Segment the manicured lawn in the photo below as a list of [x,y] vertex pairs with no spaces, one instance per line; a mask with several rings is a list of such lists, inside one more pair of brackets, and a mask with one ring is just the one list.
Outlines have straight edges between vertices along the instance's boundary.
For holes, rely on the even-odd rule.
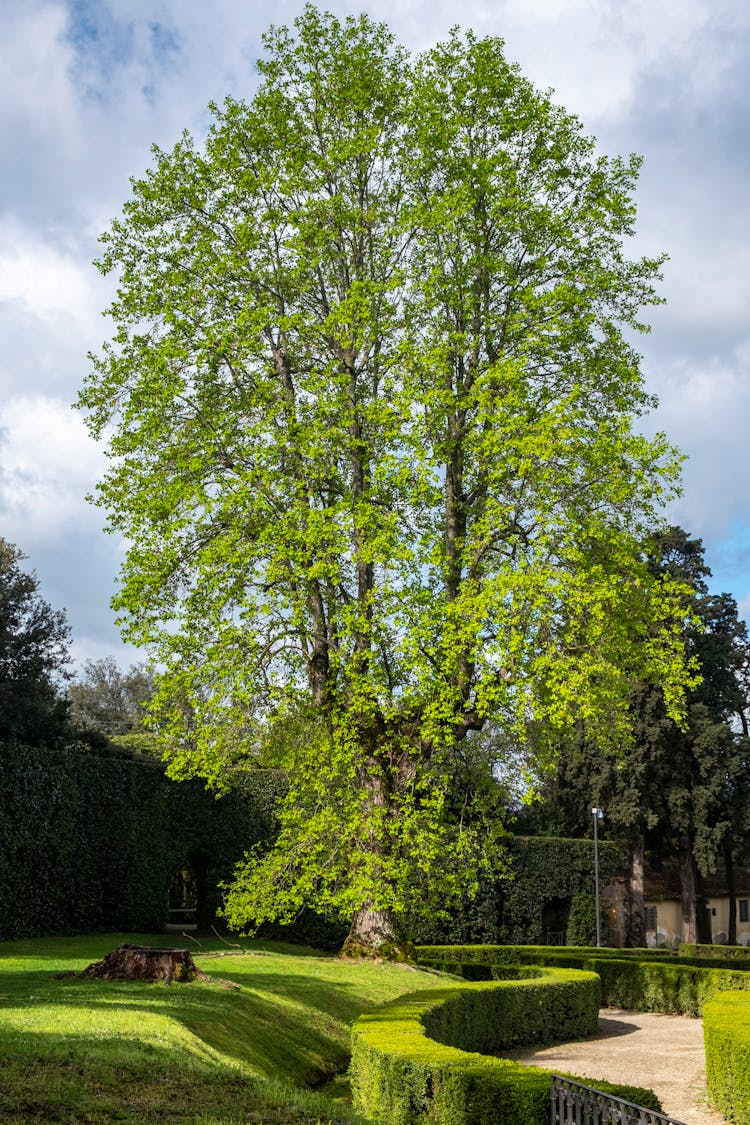
[[190,944],[164,935],[99,935],[82,938],[35,939],[0,943],[0,1119],[5,1125],[33,1122],[149,1122],[212,1125],[294,1125],[298,1123],[359,1121],[345,1101],[350,1023],[362,1012],[406,992],[435,986],[435,976],[397,966],[346,962],[273,943],[242,941],[246,953],[231,953],[217,940],[203,941],[203,950],[192,949],[198,965],[214,979],[211,983],[166,985],[53,978],[55,973],[82,969],[124,941],[155,945]]

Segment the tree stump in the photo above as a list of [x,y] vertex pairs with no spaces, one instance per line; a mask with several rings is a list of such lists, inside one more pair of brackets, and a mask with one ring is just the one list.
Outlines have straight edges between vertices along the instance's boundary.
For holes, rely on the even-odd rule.
[[196,967],[189,949],[157,948],[123,944],[100,960],[89,965],[79,976],[105,980],[138,980],[151,982],[162,981],[169,985],[174,981],[186,983],[195,980],[208,980],[207,976]]

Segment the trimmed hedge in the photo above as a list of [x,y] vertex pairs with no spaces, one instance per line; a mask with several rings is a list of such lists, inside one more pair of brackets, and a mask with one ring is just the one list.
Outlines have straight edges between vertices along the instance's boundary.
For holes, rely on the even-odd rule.
[[160,762],[122,752],[101,755],[85,749],[51,749],[0,743],[0,938],[110,931],[156,931],[163,928],[167,918],[169,884],[174,874],[189,863],[198,881],[199,924],[213,922],[219,902],[218,883],[232,876],[234,866],[252,842],[269,838],[275,829],[274,805],[285,785],[282,775],[266,770],[249,776],[245,788],[217,800],[197,781],[177,783],[167,780]]
[[713,945],[682,943],[677,950],[678,957],[685,957],[695,960],[709,960],[718,962],[728,960],[746,963],[747,967],[750,968],[750,948],[743,946]]
[[725,1117],[740,1125],[750,1125],[750,999],[747,992],[729,992],[721,994],[708,1001],[703,1009],[707,1086],[709,1097]]
[[526,965],[555,965],[592,971],[600,976],[603,1005],[642,1011],[653,1011],[700,1016],[706,1001],[720,992],[730,989],[750,989],[750,976],[744,969],[711,966],[701,963],[693,965],[670,954],[659,958],[657,951],[635,950],[588,950],[540,947],[455,946],[451,947],[419,947],[417,953],[420,964],[456,972],[475,972],[480,965],[486,972],[488,966],[505,964],[507,958]]
[[456,944],[452,945],[419,945],[417,949],[419,960],[428,960],[432,962],[459,961],[463,964],[479,964],[544,965],[576,968],[581,966],[582,961],[592,957],[615,959],[626,959],[675,962],[677,957],[674,951],[662,949],[629,949],[623,948],[535,945]]
[[[545,912],[555,904],[565,913],[565,903],[570,906],[575,899],[580,910],[588,900],[595,933],[593,876],[594,868],[593,840],[509,836],[502,839],[502,848],[510,870],[510,876],[480,879],[479,892],[475,898],[467,897],[452,910],[449,919],[436,920],[432,917],[414,917],[404,920],[413,939],[417,943],[465,944],[474,943],[520,943],[539,942],[545,939]],[[619,847],[611,841],[599,841],[600,877],[604,886],[624,866]]]
[[[403,1125],[425,1119],[449,1125],[548,1125],[551,1072],[477,1052],[497,1052],[512,1044],[536,1042],[550,1043],[591,1033],[597,1027],[599,984],[595,974],[540,969],[540,978],[448,987],[406,996],[358,1019],[353,1028],[350,1073],[356,1108],[373,1120]],[[599,1088],[659,1111],[661,1107],[652,1090],[602,1083]]]

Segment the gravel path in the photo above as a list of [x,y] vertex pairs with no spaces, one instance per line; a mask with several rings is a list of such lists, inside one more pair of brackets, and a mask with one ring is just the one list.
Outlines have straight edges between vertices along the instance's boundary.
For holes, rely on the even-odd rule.
[[662,1103],[664,1111],[687,1125],[726,1125],[725,1119],[706,1103],[705,1060],[701,1019],[654,1013],[636,1013],[613,1009],[602,1009],[599,1020],[600,1034],[589,1039],[529,1052],[526,1048],[505,1052],[503,1056],[551,1069],[569,1072],[592,1080],[601,1079],[649,1087],[656,1092]]

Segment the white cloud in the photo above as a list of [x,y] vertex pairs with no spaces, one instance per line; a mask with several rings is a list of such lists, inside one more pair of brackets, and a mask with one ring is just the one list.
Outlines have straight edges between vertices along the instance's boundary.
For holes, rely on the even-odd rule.
[[[208,123],[207,101],[252,94],[261,35],[270,23],[292,23],[304,0],[248,4],[220,0],[25,0],[4,5],[0,57],[0,143],[5,161],[0,197],[0,531],[31,554],[51,602],[69,606],[81,655],[98,654],[115,643],[108,602],[117,566],[117,544],[99,534],[104,515],[82,499],[101,471],[102,457],[69,407],[88,367],[85,354],[109,334],[98,312],[108,304],[111,288],[89,264],[96,253],[95,236],[118,213],[129,192],[128,178],[149,166],[151,142],[170,148],[185,127],[200,138]],[[509,0],[371,0],[365,7],[411,49],[427,48],[456,24],[506,39],[506,53],[539,88],[554,87],[556,100],[581,117],[585,133],[595,133],[607,153],[644,152],[637,252],[670,252],[664,288],[670,304],[653,312],[654,333],[641,342],[651,382],[663,401],[654,423],[691,455],[685,471],[685,496],[675,514],[693,534],[706,536],[708,552],[735,523],[750,526],[750,501],[744,482],[745,420],[750,414],[750,352],[746,314],[750,295],[750,158],[746,136],[746,107],[750,91],[750,6],[731,0]],[[333,0],[323,5],[341,16],[362,11],[361,0]],[[739,571],[735,587],[743,597],[750,583]]]
[[93,517],[84,505],[84,498],[102,471],[104,463],[103,453],[86,434],[82,420],[64,404],[48,397],[34,395],[30,397],[18,397],[5,403],[0,412],[0,511],[5,529],[3,535],[27,549],[29,545],[81,533],[82,523],[90,533],[102,520],[99,512]]
[[733,363],[712,360],[691,363],[682,359],[660,372],[660,409],[651,421],[654,428],[664,429],[671,440],[689,456],[683,471],[684,493],[672,506],[670,517],[694,533],[717,539],[729,535],[733,526],[747,519],[749,501],[743,468],[747,454],[747,419],[750,415],[750,349],[745,345],[732,357]]
[[98,317],[101,306],[101,290],[94,284],[96,276],[91,266],[82,262],[75,246],[65,248],[45,240],[9,217],[0,220],[0,301],[16,301],[21,303],[27,312],[48,322],[53,329],[61,314],[67,322],[67,331],[70,337],[84,329],[88,335]]
[[73,52],[64,37],[69,23],[66,7],[63,3],[39,3],[34,0],[25,0],[24,4],[8,4],[3,7],[0,43],[0,87],[3,91],[0,107],[0,122],[12,121],[14,130],[25,131],[27,143],[47,138],[57,147],[77,142],[75,99],[70,77]]

